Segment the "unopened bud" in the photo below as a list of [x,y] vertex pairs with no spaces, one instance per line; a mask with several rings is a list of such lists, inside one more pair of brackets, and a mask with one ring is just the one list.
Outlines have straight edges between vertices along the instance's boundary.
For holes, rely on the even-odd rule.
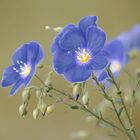
[[51,30],[57,32],[59,32],[64,28],[60,27],[54,27],[54,28],[49,26],[45,26],[45,30]]
[[73,96],[75,100],[78,100],[79,96],[82,91],[81,83],[77,83],[73,85]]
[[26,107],[23,103],[19,108],[19,113],[21,116],[25,116],[27,113]]
[[36,119],[38,118],[39,114],[39,109],[34,109],[33,112],[33,118]]
[[47,76],[46,81],[45,79],[45,84],[46,86],[51,88],[52,86],[52,78],[54,71],[50,71]]
[[47,109],[46,113],[49,114],[53,113],[55,108],[54,105],[51,105],[47,107]]
[[42,114],[45,115],[47,108],[47,104],[46,103],[42,103],[42,105],[41,103],[39,107]]
[[30,98],[30,89],[25,89],[22,93],[22,98],[24,102],[28,102],[28,101]]
[[88,105],[89,101],[89,96],[87,91],[82,97],[82,101],[84,105]]

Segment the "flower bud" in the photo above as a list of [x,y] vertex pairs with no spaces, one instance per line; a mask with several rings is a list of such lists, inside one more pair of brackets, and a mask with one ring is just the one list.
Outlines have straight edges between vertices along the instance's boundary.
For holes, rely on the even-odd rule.
[[25,89],[22,93],[22,98],[24,102],[28,102],[28,101],[30,98],[30,89]]
[[19,108],[19,113],[21,116],[25,116],[27,113],[26,107],[23,103]]
[[81,83],[77,83],[73,85],[73,96],[75,100],[78,100],[79,96],[82,91]]
[[47,109],[46,113],[49,114],[53,113],[55,108],[54,105],[51,105],[47,107]]
[[54,27],[54,28],[49,26],[45,26],[45,30],[51,30],[57,32],[59,32],[64,28],[60,27]]
[[39,106],[40,110],[43,115],[45,115],[47,108],[47,104],[45,103],[41,103]]
[[33,118],[36,119],[38,118],[39,114],[39,108],[38,110],[37,108],[33,110]]
[[51,88],[52,86],[52,78],[54,71],[50,71],[47,76],[46,81],[45,79],[45,84],[46,86]]
[[89,96],[87,91],[82,97],[82,101],[84,105],[88,105],[89,101]]

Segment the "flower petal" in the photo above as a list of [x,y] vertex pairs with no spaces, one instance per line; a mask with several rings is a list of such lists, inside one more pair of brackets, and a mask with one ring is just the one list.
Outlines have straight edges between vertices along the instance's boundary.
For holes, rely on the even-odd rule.
[[100,74],[98,78],[98,81],[101,82],[105,80],[106,78],[110,78],[109,77],[106,71],[104,69]]
[[15,65],[17,62],[18,61],[22,61],[26,63],[27,61],[27,44],[23,44],[21,47],[17,48],[12,57],[12,60]]
[[63,29],[60,33],[59,32],[54,40],[53,44],[51,46],[51,53],[53,53],[57,50],[59,49],[59,41],[65,33],[75,27],[75,25],[71,24],[70,24],[65,27]]
[[77,48],[81,48],[85,47],[85,41],[84,37],[81,33],[79,29],[75,26],[72,26],[74,27],[64,33],[62,37],[59,41],[59,45],[61,49],[69,51],[74,51],[79,49]]
[[79,23],[79,29],[85,34],[88,27],[93,25],[96,26],[96,24],[97,16],[87,16],[83,18],[82,18]]
[[103,51],[99,53],[95,56],[93,56],[92,60],[91,60],[89,65],[90,65],[89,69],[90,68],[93,70],[99,70],[105,68],[108,63],[107,58],[104,52]]
[[57,73],[61,74],[62,73],[70,67],[68,66],[70,66],[74,65],[75,61],[73,57],[72,57],[70,53],[68,53],[68,51],[57,50],[53,55],[53,67]]
[[111,59],[115,60],[113,59],[120,61],[122,64],[126,59],[125,49],[121,41],[118,40],[114,40],[110,42],[104,47],[105,54],[106,53],[108,58],[111,60]]
[[106,38],[105,32],[100,28],[99,27],[91,26],[87,29],[86,35],[87,43],[87,48],[92,51],[93,55],[95,55],[103,48]]
[[6,87],[11,85],[17,81],[20,77],[18,73],[14,70],[15,66],[14,64],[13,66],[11,66],[5,69],[3,73],[2,84],[1,82],[2,87]]
[[32,79],[36,72],[36,68],[35,65],[31,67],[31,72],[30,73],[26,78],[24,82],[25,87],[28,86],[29,83]]
[[64,72],[64,76],[66,79],[67,80],[74,83],[77,82],[82,82],[88,80],[92,73],[92,71],[91,70],[87,70],[86,67],[82,66],[75,65],[77,66],[73,67],[70,67],[72,68]]
[[29,42],[27,48],[28,46],[27,51],[27,61],[29,62],[38,64],[44,57],[44,53],[42,48],[37,42],[33,41],[31,42]]
[[19,79],[12,88],[10,94],[10,96],[13,96],[15,93],[16,95],[16,93],[21,87],[24,81],[24,79]]

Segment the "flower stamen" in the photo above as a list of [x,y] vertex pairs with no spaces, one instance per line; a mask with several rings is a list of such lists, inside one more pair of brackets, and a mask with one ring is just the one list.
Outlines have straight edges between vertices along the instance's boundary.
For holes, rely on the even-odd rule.
[[86,64],[88,61],[89,63],[89,61],[91,57],[90,53],[88,52],[84,49],[83,50],[79,49],[77,50],[79,51],[76,51],[77,56],[77,60],[81,62],[82,63]]

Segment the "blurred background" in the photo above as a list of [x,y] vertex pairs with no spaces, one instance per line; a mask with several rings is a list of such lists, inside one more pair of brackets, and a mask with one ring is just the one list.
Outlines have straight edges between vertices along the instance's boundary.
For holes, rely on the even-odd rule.
[[[10,65],[11,63],[10,59],[12,54],[15,50],[18,47],[22,44],[32,40],[37,40],[43,47],[46,53],[46,58],[43,64],[47,65],[47,70],[48,71],[51,64],[50,46],[56,33],[49,31],[45,31],[45,26],[48,25],[56,27],[57,26],[63,26],[69,23],[76,23],[83,17],[89,15],[98,15],[98,24],[104,29],[107,34],[107,38],[110,39],[116,36],[122,32],[122,31],[126,31],[136,24],[140,23],[140,0],[0,0],[0,54],[1,58],[0,65],[0,79],[2,74],[3,69]],[[101,140],[109,140],[113,139],[105,136],[109,131],[93,127],[92,123],[87,123],[85,120],[86,114],[79,111],[75,111],[68,109],[61,105],[58,105],[55,111],[52,115],[45,117],[40,117],[36,120],[33,119],[32,114],[32,110],[36,107],[37,101],[34,95],[30,102],[28,115],[25,117],[21,117],[18,113],[18,108],[21,103],[21,96],[20,92],[13,97],[9,97],[8,95],[10,88],[3,89],[2,90],[0,86],[0,140],[42,140],[70,140],[69,135],[73,132],[80,130],[88,130],[93,134],[92,139]],[[135,118],[134,118],[137,131],[140,138],[140,116],[139,109],[140,103],[138,103],[135,112]],[[61,89],[65,87],[69,87],[67,83],[63,79],[63,77],[55,77],[54,79],[55,85]],[[94,88],[90,86],[90,93],[92,96],[92,101],[94,105],[98,102],[102,97],[94,92]],[[38,73],[44,80],[46,76],[45,74],[46,70],[39,70]],[[36,84],[39,84],[35,78],[32,82]],[[137,63],[137,67],[139,66]],[[126,138],[122,139],[125,140]]]

